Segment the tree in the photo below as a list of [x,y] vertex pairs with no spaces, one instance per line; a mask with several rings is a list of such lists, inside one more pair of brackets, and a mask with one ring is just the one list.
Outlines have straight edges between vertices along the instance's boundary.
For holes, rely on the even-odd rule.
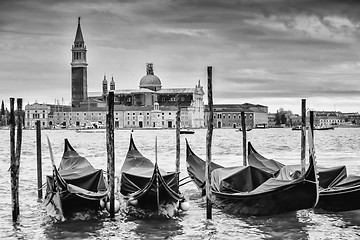
[[5,115],[4,102],[2,101],[0,112],[0,125],[3,126],[4,124],[5,119]]
[[2,116],[6,115],[5,114],[4,101],[2,100],[1,108],[0,115]]

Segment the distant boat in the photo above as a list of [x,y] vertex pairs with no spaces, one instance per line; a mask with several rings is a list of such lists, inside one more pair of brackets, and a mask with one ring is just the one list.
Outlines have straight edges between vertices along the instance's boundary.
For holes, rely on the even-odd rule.
[[[247,126],[246,129],[246,131],[251,131],[253,129],[251,127]],[[237,131],[242,131],[242,130],[241,126]]]
[[315,125],[314,130],[334,130],[334,127],[332,126],[316,126]]
[[79,133],[105,133],[106,131],[106,129],[98,129],[95,128],[91,129],[77,129],[76,132]]
[[[296,125],[298,126],[294,126],[293,125],[292,130],[302,130],[302,126],[300,125]],[[305,128],[308,129],[308,127]]]
[[193,134],[196,132],[194,130],[186,129],[180,129],[180,134]]
[[81,133],[105,133],[106,131],[106,125],[104,125],[100,123],[96,122],[91,122],[93,123],[87,123],[83,126],[76,130],[76,132]]

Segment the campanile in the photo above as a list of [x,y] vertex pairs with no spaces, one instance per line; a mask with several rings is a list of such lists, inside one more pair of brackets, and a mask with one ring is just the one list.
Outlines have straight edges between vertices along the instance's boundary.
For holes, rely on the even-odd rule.
[[78,19],[78,24],[74,44],[72,47],[71,77],[72,91],[72,104],[74,107],[78,107],[81,101],[87,101],[87,67],[86,52],[87,52],[82,33],[80,23],[80,16]]

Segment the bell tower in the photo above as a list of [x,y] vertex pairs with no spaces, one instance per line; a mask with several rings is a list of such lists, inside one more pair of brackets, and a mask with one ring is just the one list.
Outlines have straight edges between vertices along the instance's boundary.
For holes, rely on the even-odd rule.
[[71,71],[72,91],[72,104],[74,107],[78,107],[81,101],[87,101],[87,67],[86,52],[87,52],[82,33],[80,23],[80,16],[78,19],[78,24],[74,44],[71,49],[72,53]]

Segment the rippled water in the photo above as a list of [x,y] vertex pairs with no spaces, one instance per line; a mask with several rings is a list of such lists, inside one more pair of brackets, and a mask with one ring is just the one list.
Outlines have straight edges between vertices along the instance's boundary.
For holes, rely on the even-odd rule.
[[[9,131],[0,130],[0,151],[2,155],[0,159],[0,217],[0,239],[7,239],[246,239],[360,239],[360,210],[340,213],[333,213],[310,209],[268,217],[234,216],[213,208],[213,220],[206,220],[205,202],[192,182],[180,188],[191,204],[190,210],[173,219],[139,219],[127,215],[124,210],[117,213],[114,221],[109,219],[107,213],[101,213],[97,218],[82,215],[62,223],[53,223],[47,217],[42,202],[37,199],[37,180],[35,130],[23,130],[23,136],[20,173],[20,215],[17,223],[13,223],[11,213],[10,176]],[[315,146],[318,165],[326,166],[347,165],[349,174],[360,174],[360,129],[336,129],[332,131],[315,131]],[[105,134],[78,133],[68,130],[44,130],[42,133],[43,183],[46,175],[51,173],[51,167],[48,148],[45,139],[46,134],[50,138],[57,164],[59,162],[63,151],[64,138],[68,138],[75,149],[92,163],[94,167],[106,169],[106,155]],[[288,164],[295,164],[300,162],[300,132],[287,129],[255,129],[247,133],[248,139],[260,153],[267,157],[276,159]],[[168,171],[175,169],[175,130],[135,130],[133,134],[135,143],[142,154],[154,160],[154,149],[155,135],[158,139],[158,158],[159,166]],[[234,129],[214,129],[212,151],[212,160],[224,166],[242,165],[242,134]],[[181,177],[187,177],[185,162],[185,137],[187,138],[194,152],[205,159],[206,147],[206,129],[200,129],[193,135],[181,135]],[[117,176],[128,147],[130,131],[120,130],[115,132],[115,152]]]

